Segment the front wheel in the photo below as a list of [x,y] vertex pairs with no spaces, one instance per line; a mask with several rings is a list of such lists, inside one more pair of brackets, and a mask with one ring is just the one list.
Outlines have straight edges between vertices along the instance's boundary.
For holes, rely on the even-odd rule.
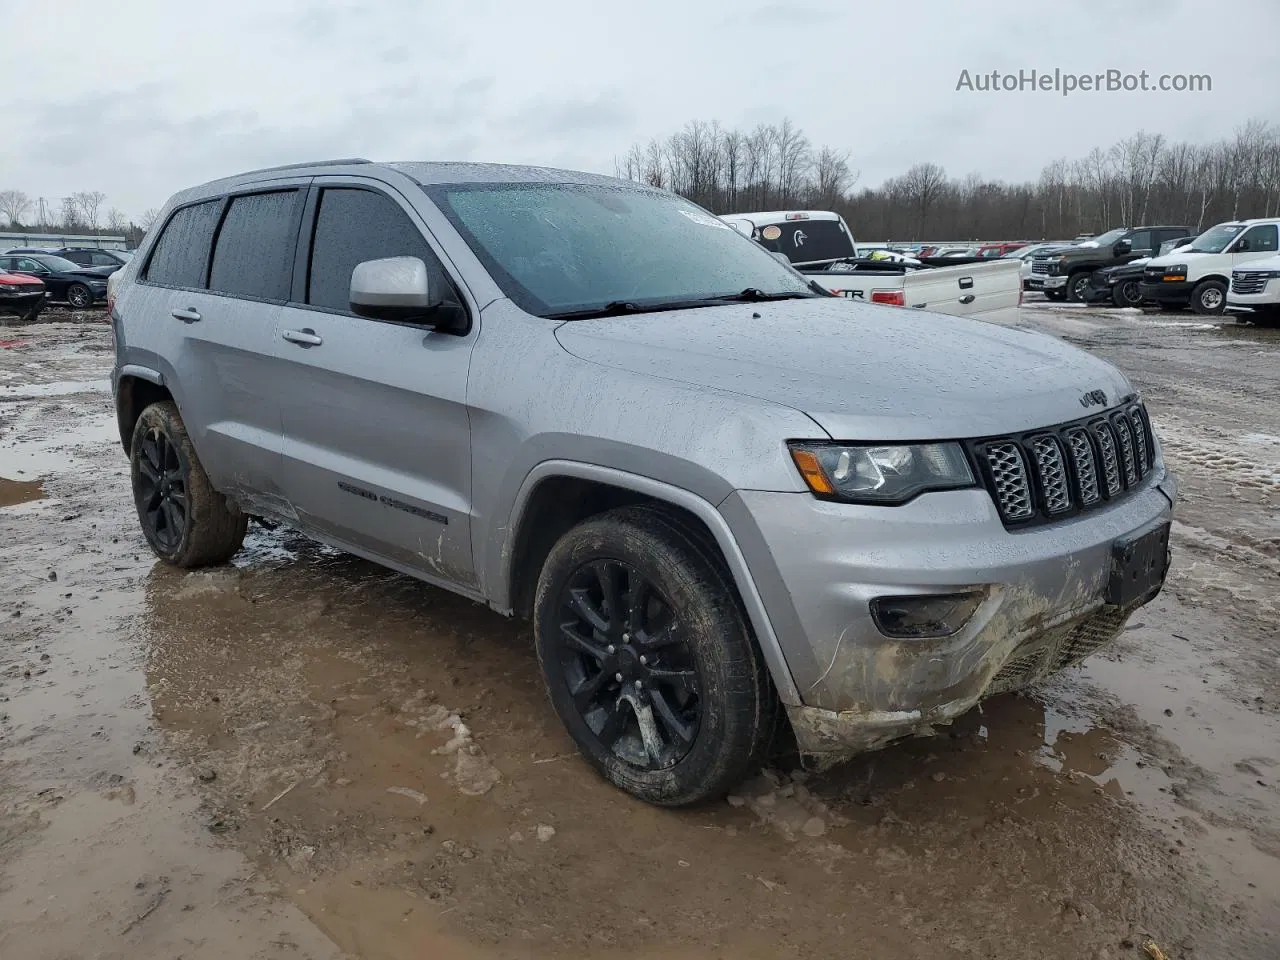
[[239,549],[245,537],[248,517],[213,487],[198,458],[175,403],[157,402],[144,409],[135,427],[131,445],[131,477],[135,503],[142,531],[152,550],[160,559],[179,567],[190,568],[227,562]]
[[1069,277],[1066,287],[1066,291],[1067,299],[1073,302],[1079,302],[1083,301],[1085,293],[1089,285],[1090,280],[1088,271],[1079,271]]
[[1134,281],[1121,281],[1112,289],[1112,299],[1115,306],[1120,307],[1136,307],[1140,305],[1142,298],[1138,283]]
[[537,653],[553,706],[584,757],[607,780],[641,800],[661,806],[682,806],[720,797],[758,767],[773,734],[776,703],[769,676],[735,596],[714,556],[673,517],[643,508],[623,508],[586,521],[563,536],[546,559],[538,584],[534,610]]
[[1214,280],[1207,280],[1200,283],[1192,292],[1191,301],[1192,308],[1197,314],[1210,315],[1222,314],[1226,306],[1226,287],[1222,282]]
[[90,289],[84,284],[74,283],[68,287],[66,295],[68,304],[72,307],[78,309],[86,308],[92,305],[93,301],[93,295]]

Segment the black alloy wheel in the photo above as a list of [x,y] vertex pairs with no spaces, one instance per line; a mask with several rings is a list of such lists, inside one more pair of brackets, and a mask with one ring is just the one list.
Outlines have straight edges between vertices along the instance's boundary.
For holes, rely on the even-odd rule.
[[619,560],[594,560],[574,570],[562,588],[559,603],[559,663],[575,707],[601,747],[639,770],[658,770],[672,766],[689,753],[698,732],[702,713],[695,657],[684,640],[679,615],[660,591],[633,567]]
[[152,427],[143,438],[141,445],[141,457],[138,462],[138,501],[139,511],[156,542],[166,551],[176,550],[181,543],[188,523],[188,503],[186,475],[177,450],[162,430]]

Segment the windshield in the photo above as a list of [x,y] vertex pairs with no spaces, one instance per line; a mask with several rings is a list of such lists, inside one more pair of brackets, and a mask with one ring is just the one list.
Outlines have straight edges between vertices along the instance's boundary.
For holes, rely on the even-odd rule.
[[1204,253],[1220,253],[1245,229],[1245,225],[1228,223],[1216,225],[1195,238],[1189,252]]
[[805,279],[718,218],[674,195],[627,186],[536,183],[492,183],[484,184],[443,184],[427,190],[506,294],[525,311],[545,317],[619,307],[650,307],[710,300],[750,292],[756,296],[819,296]]
[[75,271],[82,269],[79,265],[74,262],[58,256],[52,255],[40,255],[33,258],[52,271],[58,272]]
[[1084,244],[1104,247],[1113,244],[1128,232],[1128,228],[1117,228],[1084,242]]

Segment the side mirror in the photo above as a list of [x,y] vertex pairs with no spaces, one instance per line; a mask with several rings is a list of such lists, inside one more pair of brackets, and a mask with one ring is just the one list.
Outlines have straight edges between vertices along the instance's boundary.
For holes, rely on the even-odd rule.
[[366,261],[357,264],[352,271],[349,293],[350,308],[356,315],[367,318],[400,322],[429,322],[428,315],[441,304],[434,297],[426,265],[420,258],[403,256]]
[[1114,255],[1119,256],[1126,255],[1132,251],[1132,242],[1128,239],[1121,239],[1116,242],[1113,249]]
[[1242,238],[1238,243],[1235,249],[1235,252],[1250,252],[1250,244],[1248,238]]

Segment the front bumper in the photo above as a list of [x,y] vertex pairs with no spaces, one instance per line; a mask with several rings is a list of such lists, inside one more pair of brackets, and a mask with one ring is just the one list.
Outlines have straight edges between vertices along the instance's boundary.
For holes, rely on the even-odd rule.
[[[837,758],[876,748],[906,736],[925,734],[971,709],[986,696],[1022,685],[1088,654],[1119,632],[1130,612],[1103,604],[1111,569],[1113,541],[1171,519],[1177,483],[1160,463],[1146,485],[1112,506],[1057,523],[1011,533],[1003,526],[988,492],[977,489],[933,493],[900,507],[869,507],[817,501],[807,494],[740,491],[720,505],[740,542],[803,703],[786,706],[802,753],[812,757]],[[880,634],[868,609],[874,597],[958,592],[984,587],[989,595],[971,619],[955,636],[933,640],[895,640]]]
[[1194,282],[1183,281],[1152,283],[1144,280],[1139,286],[1143,300],[1149,300],[1161,303],[1186,304],[1190,302],[1192,290],[1196,287]]
[[33,292],[14,293],[0,291],[0,313],[10,313],[25,314],[38,304],[46,300],[46,291],[41,288]]

